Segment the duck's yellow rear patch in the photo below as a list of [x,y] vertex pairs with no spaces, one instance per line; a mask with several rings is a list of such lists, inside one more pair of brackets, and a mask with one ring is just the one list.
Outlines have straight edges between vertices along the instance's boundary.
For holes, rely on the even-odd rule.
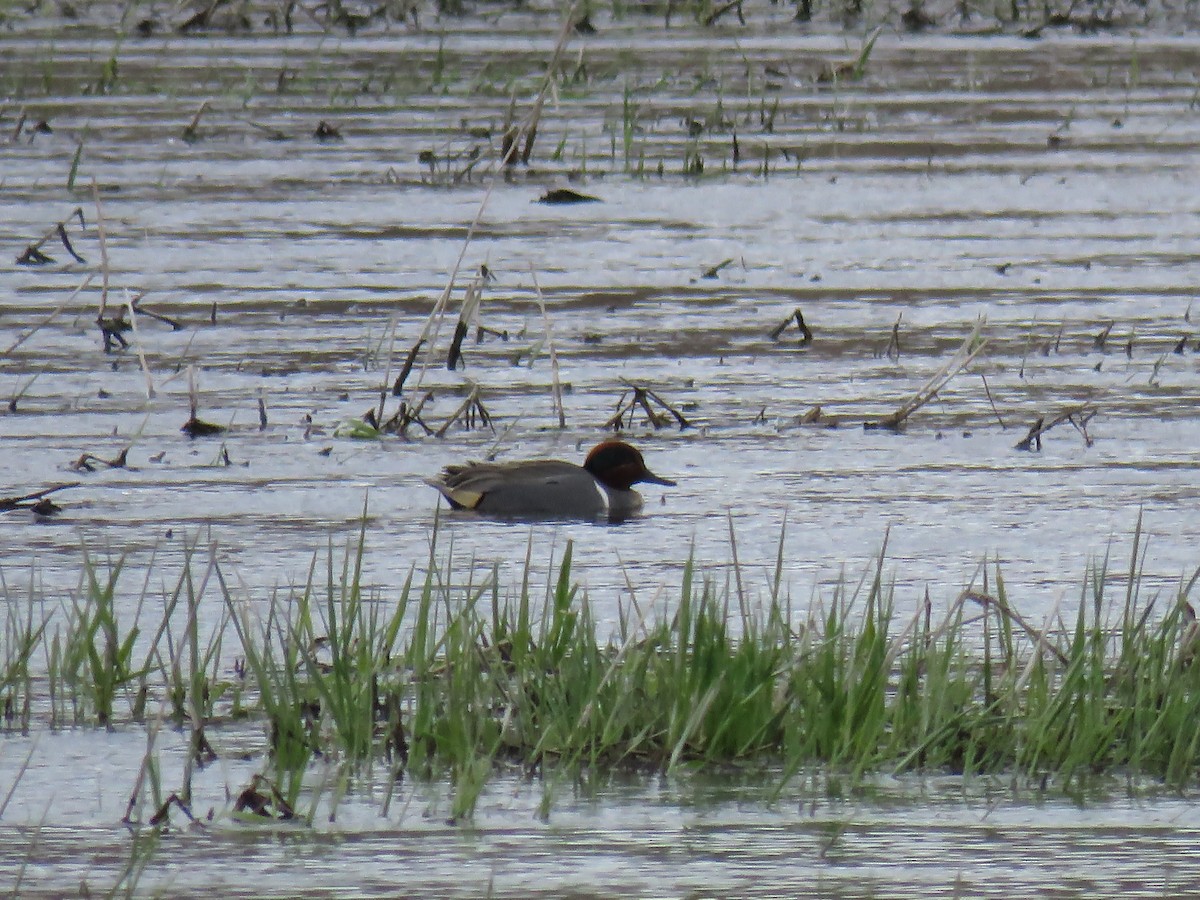
[[458,489],[453,489],[446,492],[447,497],[463,508],[468,509],[475,509],[479,504],[484,496],[484,492]]

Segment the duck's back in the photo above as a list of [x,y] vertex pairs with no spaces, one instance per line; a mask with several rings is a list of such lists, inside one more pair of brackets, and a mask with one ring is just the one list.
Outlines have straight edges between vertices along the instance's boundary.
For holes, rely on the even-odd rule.
[[580,466],[557,460],[532,460],[510,464],[471,463],[463,466],[448,466],[440,482],[432,482],[454,506],[495,515],[530,516],[592,517],[602,514],[608,509],[605,496],[593,476]]

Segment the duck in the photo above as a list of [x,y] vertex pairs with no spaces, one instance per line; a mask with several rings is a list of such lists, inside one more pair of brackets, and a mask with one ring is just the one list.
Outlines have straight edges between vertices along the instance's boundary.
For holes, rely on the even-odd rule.
[[656,475],[648,469],[640,452],[628,443],[616,440],[607,440],[596,445],[588,454],[582,466],[556,459],[535,459],[502,463],[471,462],[446,467],[439,478],[425,480],[445,497],[452,508],[503,517],[591,519],[606,516],[611,520],[619,520],[637,513],[643,504],[640,494],[632,489],[634,484],[648,483],[675,487],[675,481]]

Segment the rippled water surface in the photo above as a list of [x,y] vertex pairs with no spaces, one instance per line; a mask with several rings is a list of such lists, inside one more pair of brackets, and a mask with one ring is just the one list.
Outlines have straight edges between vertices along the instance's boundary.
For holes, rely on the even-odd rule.
[[[301,882],[311,895],[472,897],[769,896],[880,898],[927,896],[1183,897],[1200,892],[1200,810],[1187,798],[1142,793],[1141,799],[1050,798],[1024,783],[977,781],[967,788],[954,778],[881,780],[831,797],[825,776],[794,784],[774,799],[771,785],[730,774],[639,779],[581,794],[567,784],[552,785],[555,807],[545,822],[537,811],[544,784],[500,777],[485,793],[471,825],[450,824],[444,785],[400,786],[382,815],[385,786],[366,779],[336,805],[322,800],[313,825],[251,826],[219,819],[216,824],[190,828],[176,811],[138,885],[142,892],[172,895],[289,896]],[[43,736],[39,763],[25,776],[0,828],[0,873],[9,884],[21,879],[20,896],[58,896],[86,881],[94,889],[116,883],[135,852],[134,835],[119,824],[144,748],[144,736],[124,733],[81,735]],[[239,792],[256,768],[232,754],[196,776],[195,813],[226,804],[222,791]],[[182,736],[162,735],[159,745],[165,770],[181,767],[188,743]],[[26,757],[31,741],[11,736],[0,764],[6,782],[11,776],[10,756]],[[221,735],[226,744],[237,745],[237,733]],[[314,787],[330,776],[317,769]]]
[[[614,622],[624,598],[669,598],[690,552],[719,579],[737,551],[750,590],[762,594],[782,540],[785,579],[799,610],[843,576],[855,581],[886,540],[898,606],[950,603],[986,556],[1000,559],[1011,603],[1037,621],[1077,604],[1086,566],[1111,552],[1124,572],[1139,511],[1148,537],[1143,589],[1169,592],[1200,563],[1200,332],[1197,173],[1200,126],[1195,38],[1146,35],[881,35],[861,81],[820,81],[823,69],[857,54],[862,35],[805,33],[781,11],[762,10],[744,27],[663,29],[659,19],[613,21],[568,43],[547,97],[530,163],[494,177],[509,106],[527,116],[558,36],[553,18],[530,12],[349,35],[183,36],[164,30],[122,41],[92,23],[26,22],[0,34],[0,400],[0,492],[13,497],[65,482],[57,517],[0,513],[0,568],[11,604],[32,594],[58,605],[76,587],[84,556],[125,555],[131,597],[173,581],[187,540],[210,544],[250,601],[304,580],[314,554],[349,541],[366,505],[366,579],[382,598],[430,553],[438,495],[421,481],[464,457],[584,456],[631,382],[650,387],[686,415],[693,427],[652,429],[638,412],[629,431],[653,469],[680,484],[646,489],[646,515],[618,526],[492,522],[442,511],[436,543],[460,575],[498,565],[503,584],[517,584],[530,540],[537,573],[573,538],[576,573],[601,621]],[[1195,890],[1196,813],[1184,799],[1085,807],[960,797],[768,806],[753,798],[683,798],[642,788],[573,804],[541,826],[528,787],[496,788],[472,830],[446,829],[419,797],[405,814],[379,820],[373,797],[350,802],[352,824],[318,828],[321,838],[219,832],[165,836],[173,868],[147,880],[166,892],[285,893],[302,857],[314,890],[333,890],[370,869],[361,890],[412,894],[962,896],[1176,896]],[[121,871],[130,837],[116,829],[145,737],[48,735],[0,835],[11,860],[36,841],[24,884],[48,894]],[[462,258],[447,314],[404,386],[432,430],[442,428],[475,385],[494,426],[362,441],[335,435],[338,426],[379,405]],[[978,322],[988,346],[898,433],[862,427],[895,409],[948,361]],[[101,252],[94,181],[106,231],[110,314],[131,296],[180,327],[140,314],[128,350],[105,354],[97,325]],[[482,264],[492,273],[460,369],[446,370],[446,351],[466,286]],[[1048,431],[1039,453],[1015,449],[1035,421],[1086,404],[1090,420]],[[41,246],[53,263],[21,267],[15,259],[61,220],[81,263],[53,236]],[[562,207],[534,202],[548,189],[569,186],[603,201]],[[193,381],[199,417],[229,429],[217,437],[185,437]],[[11,784],[28,747],[5,737],[0,769]],[[128,447],[126,467],[75,472],[83,453],[110,460]],[[563,430],[552,406],[551,344],[565,388]],[[110,741],[131,770],[115,777],[93,742]],[[798,308],[815,337],[805,346],[795,326],[770,334]],[[214,799],[249,773],[212,774]],[[230,855],[231,870],[197,872],[213,853]],[[323,120],[341,139],[313,136]]]

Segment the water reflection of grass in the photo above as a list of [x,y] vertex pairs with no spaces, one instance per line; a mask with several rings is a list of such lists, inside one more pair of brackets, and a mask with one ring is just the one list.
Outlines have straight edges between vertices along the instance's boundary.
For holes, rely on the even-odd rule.
[[[529,582],[503,587],[496,576],[464,582],[432,552],[422,575],[411,574],[392,597],[365,593],[360,576],[365,532],[338,563],[332,549],[323,572],[313,566],[302,589],[259,603],[239,595],[217,560],[189,550],[174,588],[157,605],[143,588],[130,618],[117,562],[103,576],[89,563],[78,595],[58,610],[36,616],[25,598],[7,597],[0,689],[8,727],[31,730],[71,723],[124,727],[147,722],[147,776],[158,821],[173,803],[187,810],[192,768],[220,755],[222,725],[243,717],[263,722],[261,777],[237,799],[236,811],[303,810],[311,804],[313,758],[338,761],[346,779],[381,764],[398,779],[451,780],[453,818],[468,817],[492,774],[520,770],[543,783],[543,812],[549,811],[557,786],[582,779],[592,783],[623,771],[719,770],[729,763],[758,765],[786,781],[816,767],[850,780],[881,772],[1014,773],[1077,793],[1097,773],[1148,776],[1180,789],[1193,781],[1200,758],[1200,666],[1194,665],[1198,628],[1188,599],[1200,571],[1167,599],[1139,597],[1140,525],[1127,574],[1114,576],[1105,560],[1086,573],[1075,622],[1036,628],[1011,607],[997,567],[936,618],[928,602],[912,617],[897,615],[882,560],[858,582],[799,611],[786,593],[782,553],[771,581],[754,589],[735,566],[733,581],[720,584],[684,562],[676,601],[656,612],[626,604],[614,635],[605,636],[573,581],[571,544],[556,565],[557,578],[540,590]],[[164,798],[152,737],[166,719],[190,731],[192,755],[177,793]],[[199,611],[211,595],[219,595],[226,610],[202,641]],[[236,677],[219,671],[222,641],[235,639]],[[45,659],[44,675],[30,664]]]

